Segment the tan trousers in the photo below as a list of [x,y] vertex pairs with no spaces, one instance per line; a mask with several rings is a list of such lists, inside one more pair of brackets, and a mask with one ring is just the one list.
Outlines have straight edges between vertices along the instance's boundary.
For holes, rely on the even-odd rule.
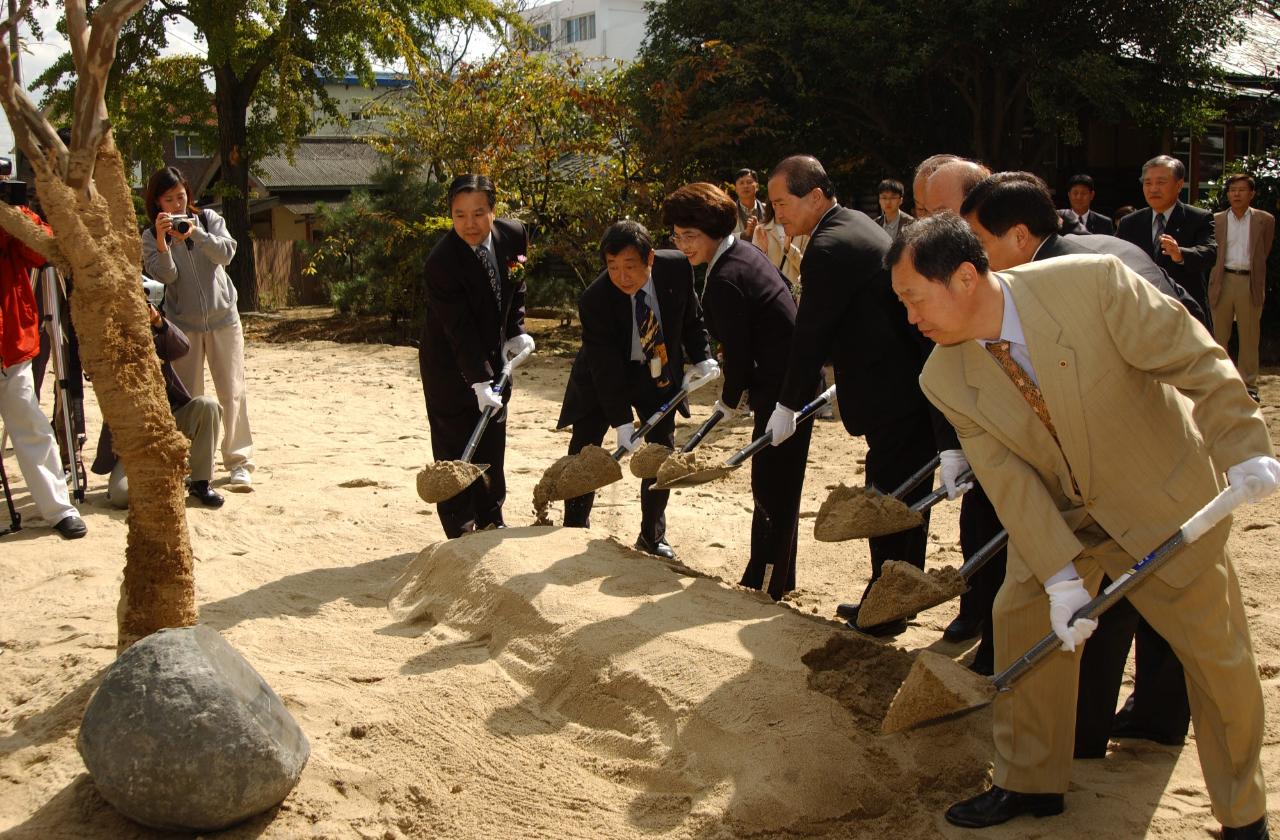
[[1263,309],[1251,303],[1250,276],[1223,272],[1222,288],[1217,302],[1211,309],[1215,340],[1225,348],[1229,339],[1233,320],[1237,323],[1239,336],[1238,369],[1246,385],[1255,389],[1259,368],[1260,321]]
[[[1174,589],[1152,575],[1127,596],[1134,606],[1170,644],[1184,666],[1202,772],[1215,816],[1226,827],[1247,825],[1266,814],[1266,797],[1260,757],[1264,726],[1262,693],[1238,585],[1226,548],[1221,559],[1182,589]],[[1072,760],[1080,652],[1055,652],[995,701],[993,733],[996,751],[994,784],[1024,793],[1066,793]],[[1048,601],[1041,583],[1033,576],[1021,584],[1008,574],[994,604],[995,662],[999,672],[1050,631]],[[1133,560],[1095,525],[1079,533],[1088,548],[1074,561],[1090,592],[1096,594],[1103,572],[1115,579],[1133,565]]]
[[204,395],[204,372],[206,357],[218,401],[222,409],[223,437],[221,450],[224,469],[230,471],[242,466],[252,471],[253,444],[247,413],[247,400],[244,375],[244,340],[241,325],[238,321],[231,326],[210,332],[190,331],[187,335],[191,345],[188,353],[172,362],[175,371],[193,397]]
[[[221,421],[221,408],[214,398],[202,395],[193,399],[173,414],[177,429],[192,442],[189,454],[189,477],[191,481],[211,481],[217,445],[218,427]],[[108,478],[108,501],[118,508],[127,510],[129,502],[129,485],[122,461],[118,458]]]

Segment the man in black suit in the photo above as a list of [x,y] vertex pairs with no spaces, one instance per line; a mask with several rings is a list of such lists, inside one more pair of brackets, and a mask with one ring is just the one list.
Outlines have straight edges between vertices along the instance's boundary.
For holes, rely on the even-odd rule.
[[[798,410],[811,398],[815,374],[828,359],[834,367],[841,418],[849,434],[864,436],[867,442],[866,482],[888,493],[940,452],[935,435],[950,436],[949,449],[959,449],[950,426],[931,412],[917,382],[926,354],[893,293],[883,259],[893,240],[864,213],[839,206],[832,185],[819,160],[803,155],[785,158],[774,169],[767,186],[776,219],[790,235],[811,235],[801,266],[803,286],[785,379],[767,427],[776,447],[795,433]],[[921,527],[869,540],[873,581],[879,577],[884,560],[895,559],[924,567],[928,518]],[[930,493],[933,481],[928,479],[904,497],[908,504]],[[905,620],[867,629],[882,635],[905,630]],[[843,609],[841,613],[856,626],[856,609]]]
[[504,472],[506,403],[512,394],[509,384],[500,395],[490,387],[507,361],[535,344],[524,330],[525,283],[520,275],[528,245],[526,229],[519,221],[495,218],[495,188],[487,176],[470,174],[456,177],[448,190],[448,205],[454,226],[431,251],[425,266],[426,315],[419,358],[435,461],[459,460],[484,408],[491,406],[497,410],[474,454],[473,462],[490,465],[482,477],[454,498],[436,504],[439,518],[448,539],[476,529],[505,526],[502,510],[506,489]]
[[[648,230],[632,220],[614,223],[603,235],[600,247],[607,268],[585,290],[578,301],[583,343],[573,363],[557,428],[573,427],[568,453],[577,454],[585,445],[600,445],[608,428],[614,428],[616,445],[633,452],[640,443],[633,438],[633,406],[642,422],[679,391],[683,382],[708,375],[719,366],[710,356],[708,337],[694,285],[692,268],[683,254],[672,250],[654,251]],[[640,535],[635,545],[639,550],[671,560],[676,555],[666,539],[665,507],[671,491],[654,490],[655,479],[643,479],[640,490],[642,517]],[[588,527],[594,493],[566,500],[564,523],[566,527]],[[669,414],[646,435],[645,440],[674,448],[674,414]],[[689,376],[683,376],[686,358],[694,366]],[[687,404],[682,403],[677,410],[689,417]]]
[[1116,235],[1136,245],[1153,256],[1158,265],[1193,296],[1207,315],[1210,311],[1207,294],[1209,274],[1215,263],[1217,250],[1212,213],[1181,202],[1178,197],[1185,179],[1185,166],[1176,158],[1162,154],[1146,162],[1142,170],[1142,186],[1148,207],[1130,214],[1120,221]]
[[1109,217],[1090,209],[1096,194],[1094,180],[1088,174],[1078,174],[1071,177],[1068,183],[1068,192],[1069,208],[1058,210],[1057,214],[1062,220],[1061,233],[1077,235],[1086,234],[1115,235],[1115,225]]
[[[1169,645],[1124,598],[1104,614],[1084,650],[1078,696],[1074,754],[1077,759],[1105,757],[1108,739],[1130,737],[1182,745],[1191,719],[1183,668]],[[1003,172],[983,180],[968,195],[960,211],[983,245],[992,270],[1001,271],[1030,262],[1077,254],[1106,253],[1119,257],[1127,266],[1169,297],[1179,300],[1193,317],[1203,324],[1207,319],[1194,299],[1170,279],[1145,252],[1126,241],[1108,235],[1060,237],[1051,197],[1043,180],[1028,172]],[[1115,713],[1123,672],[1135,634],[1137,650],[1134,692],[1121,715]]]

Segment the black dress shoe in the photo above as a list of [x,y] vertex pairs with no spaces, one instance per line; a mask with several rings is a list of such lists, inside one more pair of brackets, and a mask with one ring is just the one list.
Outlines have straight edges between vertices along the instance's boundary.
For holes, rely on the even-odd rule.
[[870,636],[879,637],[895,636],[907,630],[908,623],[906,619],[900,619],[879,624],[864,628],[858,625],[855,619],[846,622],[846,627],[850,629]]
[[1015,817],[1025,814],[1031,814],[1037,817],[1044,817],[1062,814],[1064,807],[1064,796],[1060,794],[1025,794],[1007,790],[993,785],[989,790],[972,798],[952,805],[945,813],[945,817],[951,824],[968,828],[981,828],[1003,823]]
[[1118,713],[1110,733],[1110,737],[1116,739],[1129,739],[1146,740],[1168,746],[1181,747],[1185,742],[1185,733],[1166,733],[1158,731],[1134,722],[1129,718],[1121,719]]
[[859,612],[860,604],[842,603],[837,605],[836,612],[837,616],[843,618],[850,620],[855,621]]
[[188,489],[188,494],[206,507],[217,508],[221,507],[224,503],[224,498],[210,487],[207,480],[191,482]]
[[1256,821],[1246,826],[1235,828],[1223,826],[1222,840],[1269,840],[1269,835],[1266,814]]
[[64,539],[71,540],[82,538],[87,535],[87,526],[79,516],[75,515],[68,515],[55,524],[54,528]]
[[637,540],[635,544],[635,548],[643,552],[669,560],[675,560],[675,553],[671,546],[662,539],[651,541],[642,535]]
[[[1258,391],[1254,388],[1248,388],[1247,391],[1249,395],[1256,403],[1260,403],[1260,396]],[[1265,831],[1265,825],[1264,828]]]
[[967,641],[977,637],[981,634],[983,623],[981,619],[974,619],[959,615],[944,629],[943,638],[946,642],[957,643]]

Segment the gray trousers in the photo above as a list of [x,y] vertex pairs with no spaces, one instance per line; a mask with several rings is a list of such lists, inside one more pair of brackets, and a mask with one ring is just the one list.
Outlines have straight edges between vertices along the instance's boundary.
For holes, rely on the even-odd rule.
[[[175,412],[174,417],[178,430],[191,441],[189,457],[190,481],[209,481],[212,477],[222,415],[222,410],[217,400],[210,396],[199,396]],[[114,507],[123,509],[128,507],[128,479],[121,459],[116,461],[108,480],[108,499]]]

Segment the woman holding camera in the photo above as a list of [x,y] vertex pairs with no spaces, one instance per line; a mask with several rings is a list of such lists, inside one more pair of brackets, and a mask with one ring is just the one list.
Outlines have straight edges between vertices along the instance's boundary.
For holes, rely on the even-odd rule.
[[251,490],[252,440],[248,421],[244,374],[244,337],[236,305],[237,293],[225,269],[236,253],[236,241],[228,234],[224,220],[211,209],[200,210],[190,204],[190,188],[181,171],[167,166],[152,174],[144,192],[145,209],[152,223],[141,235],[146,273],[166,286],[164,315],[187,335],[191,345],[189,353],[173,361],[173,368],[193,397],[204,394],[204,370],[206,357],[223,417],[222,460],[231,475],[226,489],[245,492]]

